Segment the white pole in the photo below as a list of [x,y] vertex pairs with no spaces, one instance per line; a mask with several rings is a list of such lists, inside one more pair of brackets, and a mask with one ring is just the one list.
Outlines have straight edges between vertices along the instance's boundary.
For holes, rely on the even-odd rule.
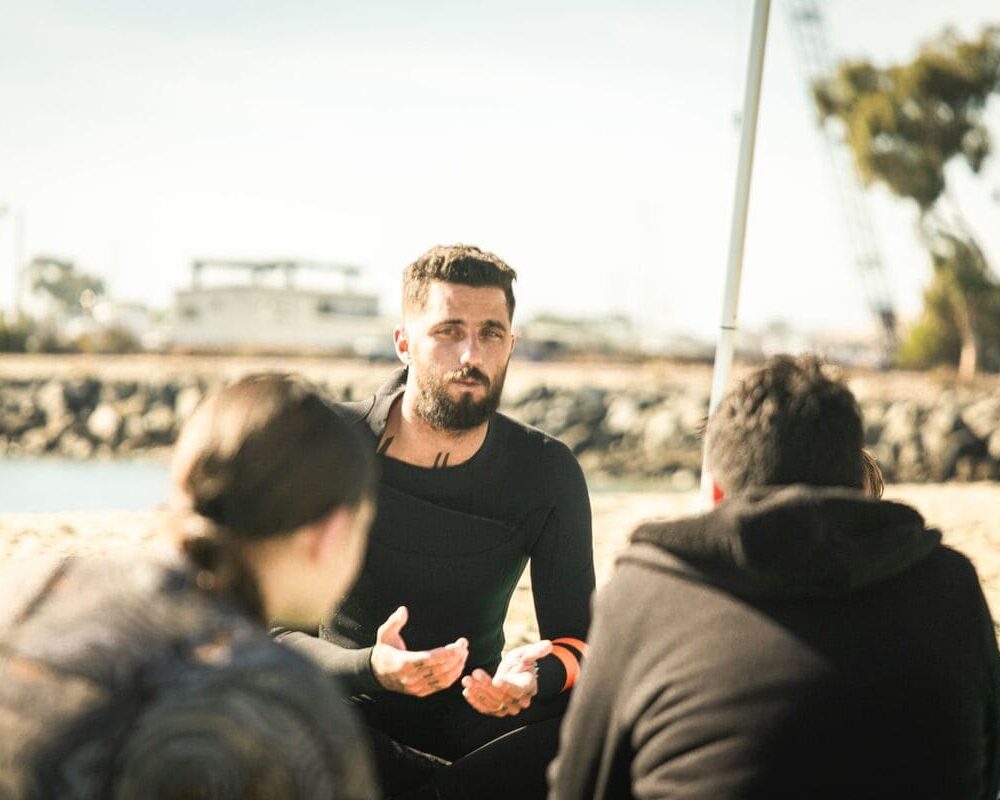
[[[739,159],[730,236],[730,243],[721,324],[717,345],[708,415],[714,412],[727,388],[733,361],[737,315],[756,133],[769,16],[770,0],[755,0],[750,49],[745,87]],[[702,466],[701,489],[701,501],[703,509],[711,508],[713,484],[707,457],[708,439],[706,434]]]

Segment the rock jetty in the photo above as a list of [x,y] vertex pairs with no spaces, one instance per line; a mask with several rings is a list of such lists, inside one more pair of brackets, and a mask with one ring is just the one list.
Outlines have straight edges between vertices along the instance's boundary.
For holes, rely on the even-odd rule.
[[[653,479],[679,491],[696,485],[701,456],[701,432],[708,401],[708,380],[679,381],[641,388],[632,383],[619,387],[581,377],[575,384],[564,380],[549,384],[539,372],[534,379],[508,388],[503,411],[560,438],[574,451],[592,481],[639,481]],[[157,380],[102,378],[93,376],[41,377],[3,377],[0,381],[0,457],[28,457],[52,454],[77,459],[122,457],[161,451],[173,442],[181,425],[205,393],[221,377],[203,374]],[[865,417],[867,446],[874,452],[889,480],[897,482],[1000,480],[1000,394],[989,387],[961,390],[938,387],[928,391],[870,392],[854,385]],[[356,385],[326,381],[332,397],[340,399],[362,396],[371,391],[371,380]]]

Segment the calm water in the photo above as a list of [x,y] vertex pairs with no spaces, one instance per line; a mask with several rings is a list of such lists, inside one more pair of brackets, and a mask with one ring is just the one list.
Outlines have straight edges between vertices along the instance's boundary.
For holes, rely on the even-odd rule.
[[105,510],[140,510],[154,507],[166,501],[168,486],[168,467],[164,464],[146,461],[77,461],[55,458],[0,460],[0,513]]
[[[164,463],[138,460],[96,461],[77,461],[58,458],[0,459],[0,513],[121,510],[142,510],[156,507],[167,500],[169,467]],[[672,491],[671,487],[663,482],[626,480],[609,482],[597,480],[589,483],[590,494],[627,491]]]

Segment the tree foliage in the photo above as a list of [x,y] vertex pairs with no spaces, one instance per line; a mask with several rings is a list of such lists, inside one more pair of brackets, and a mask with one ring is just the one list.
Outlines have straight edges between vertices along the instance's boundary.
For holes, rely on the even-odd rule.
[[30,321],[25,318],[17,319],[0,314],[0,352],[26,352],[29,340],[34,330]]
[[105,289],[104,282],[98,277],[78,271],[72,262],[49,257],[40,257],[33,260],[26,270],[26,281],[28,290],[33,293],[42,293],[52,298],[62,309],[71,314],[78,314],[81,310],[81,301],[89,291],[94,297],[103,296]]
[[961,363],[964,345],[963,332],[972,331],[977,350],[976,357],[983,368],[1000,372],[1000,286],[990,275],[981,253],[966,240],[942,232],[933,243],[931,253],[933,276],[924,293],[924,309],[920,317],[910,329],[898,353],[901,366],[917,368],[937,363]]
[[1000,369],[1000,345],[995,334],[1000,328],[1000,285],[947,184],[946,166],[954,160],[964,161],[973,173],[979,173],[991,151],[991,139],[983,118],[989,97],[1000,90],[1000,26],[984,30],[976,39],[964,40],[950,29],[922,47],[912,62],[880,68],[867,61],[849,61],[814,86],[814,99],[825,124],[839,124],[862,177],[867,183],[882,183],[898,196],[914,200],[920,212],[920,236],[931,257],[933,276],[925,294],[923,316],[912,328],[900,354],[911,366],[958,359],[962,373],[973,374],[979,362]]

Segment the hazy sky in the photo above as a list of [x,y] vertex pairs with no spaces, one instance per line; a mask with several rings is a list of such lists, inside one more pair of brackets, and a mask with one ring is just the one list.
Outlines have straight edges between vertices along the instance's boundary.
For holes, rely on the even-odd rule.
[[[526,315],[544,309],[582,315],[624,311],[661,326],[710,334],[717,326],[731,215],[738,130],[752,3],[748,0],[502,0],[495,2],[174,0],[157,4],[122,0],[0,0],[0,201],[25,210],[25,254],[61,254],[106,277],[114,296],[167,306],[175,289],[187,284],[192,257],[297,257],[358,262],[392,314],[402,267],[432,244],[465,240],[494,250],[519,271],[519,305]],[[782,317],[804,326],[850,328],[870,325],[859,279],[855,276],[782,0],[773,0],[741,308],[747,325]],[[829,33],[838,52],[884,61],[910,57],[919,43],[950,23],[969,35],[1000,16],[996,0],[828,0]],[[880,192],[873,204],[894,298],[904,315],[914,313],[929,269],[913,238],[914,209]],[[968,180],[967,209],[1000,262],[1000,205],[989,196],[1000,187],[1000,171],[993,162],[981,190]],[[0,305],[11,300],[12,227],[10,215],[0,220]]]

